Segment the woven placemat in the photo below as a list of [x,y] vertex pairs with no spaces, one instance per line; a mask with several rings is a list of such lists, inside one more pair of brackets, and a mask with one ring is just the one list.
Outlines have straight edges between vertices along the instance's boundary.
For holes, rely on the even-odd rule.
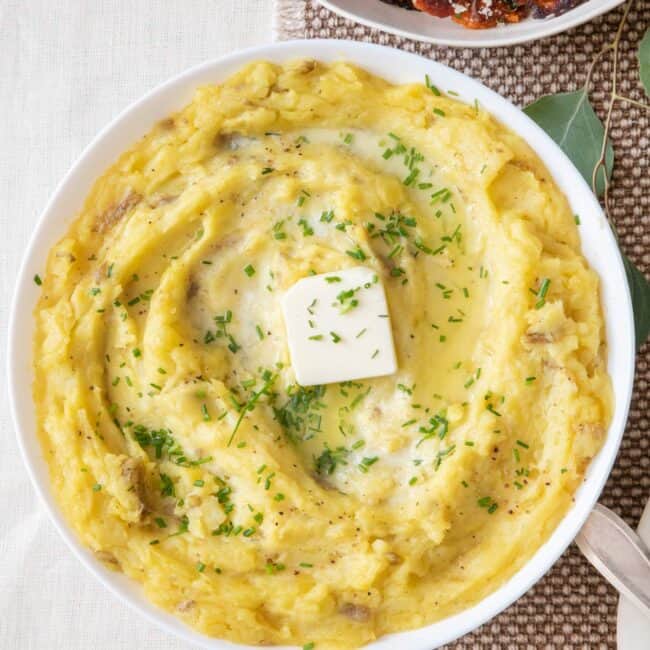
[[[343,19],[312,0],[276,0],[275,37],[281,40],[296,38],[336,38],[377,42],[420,54],[450,66],[479,80],[518,106],[524,106],[544,94],[577,89],[584,84],[586,68],[601,47],[612,40],[622,17],[622,7],[568,32],[533,43],[506,48],[462,49],[430,45],[402,38]],[[549,573],[523,597],[491,622],[446,648],[455,650],[484,649],[603,649],[616,647],[616,624],[617,594],[583,558],[575,546],[571,546]],[[614,111],[612,135],[616,157],[611,202],[612,211],[624,250],[647,275],[650,271],[650,122],[648,112],[629,104],[618,102]],[[637,357],[635,390],[628,424],[618,458],[600,501],[633,525],[637,525],[650,491],[650,432],[648,412],[648,387],[650,380],[650,344],[646,344]],[[639,82],[636,54],[639,41],[650,24],[650,1],[639,0],[630,12],[620,45],[619,93],[643,101],[643,91]],[[594,72],[591,99],[602,118],[611,86],[611,60],[604,59]]]

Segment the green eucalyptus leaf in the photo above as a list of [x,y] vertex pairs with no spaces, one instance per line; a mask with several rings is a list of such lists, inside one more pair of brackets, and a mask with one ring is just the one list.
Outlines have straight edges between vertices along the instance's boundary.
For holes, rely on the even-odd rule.
[[[524,112],[540,126],[560,147],[567,155],[591,187],[593,171],[600,158],[604,132],[602,123],[592,108],[585,89],[577,91],[545,96],[524,108]],[[611,144],[608,140],[606,151],[606,163],[607,179],[611,178],[614,159],[614,152]],[[605,172],[601,169],[597,175],[596,194],[601,197],[605,189]]]
[[644,87],[646,93],[650,98],[650,28],[647,29],[643,38],[640,43],[638,52],[640,75],[641,81]]
[[646,340],[650,331],[650,284],[643,273],[632,263],[627,256],[623,254],[623,260],[630,289],[633,307],[637,350],[641,347]]

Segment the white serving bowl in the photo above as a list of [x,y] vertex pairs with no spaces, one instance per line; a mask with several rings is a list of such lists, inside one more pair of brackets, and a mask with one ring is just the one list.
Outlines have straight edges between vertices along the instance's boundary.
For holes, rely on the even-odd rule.
[[319,0],[323,6],[351,20],[401,36],[442,45],[461,47],[492,47],[512,45],[539,39],[559,33],[593,19],[622,3],[625,0],[588,0],[561,15],[542,19],[527,18],[518,23],[502,25],[489,29],[468,29],[456,23],[450,18],[442,19],[419,12],[408,10],[376,0]]
[[90,144],[65,177],[42,214],[29,245],[18,278],[9,327],[8,367],[11,405],[19,443],[27,470],[56,527],[78,558],[110,591],[156,624],[198,647],[218,649],[244,647],[202,635],[148,602],[137,584],[103,566],[77,539],[63,517],[50,488],[48,471],[36,433],[36,423],[31,391],[32,367],[33,311],[40,291],[32,277],[42,269],[48,251],[64,234],[80,208],[95,179],[124,151],[161,119],[189,102],[197,85],[220,82],[247,63],[262,59],[280,62],[305,56],[326,61],[345,59],[393,82],[422,82],[426,73],[441,90],[455,90],[461,100],[472,104],[476,98],[492,114],[528,141],[543,161],[581,219],[580,230],[584,254],[601,279],[602,296],[608,336],[608,367],[612,378],[616,404],[613,418],[604,446],[592,463],[571,509],[550,538],[523,567],[499,589],[468,610],[423,628],[386,637],[368,646],[374,649],[429,650],[467,633],[501,612],[544,575],[573,539],[595,503],[612,467],[626,422],[632,387],[634,363],[634,329],[630,296],[620,253],[600,206],[577,170],[550,138],[521,111],[479,83],[454,70],[415,55],[377,45],[333,40],[289,41],[250,49],[195,67],[148,93],[114,120]]

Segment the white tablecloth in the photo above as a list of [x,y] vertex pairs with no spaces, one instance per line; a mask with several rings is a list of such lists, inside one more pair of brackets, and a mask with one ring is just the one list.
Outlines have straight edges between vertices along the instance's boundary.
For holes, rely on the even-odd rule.
[[[271,41],[272,0],[0,0],[0,348],[4,364],[9,304],[20,259],[38,217],[54,187],[94,134],[121,110],[157,84],[189,67],[233,50]],[[0,647],[4,650],[116,650],[125,649],[186,650],[189,646],[157,630],[103,589],[72,555],[50,523],[24,472],[7,403],[6,377],[2,371],[0,470]]]

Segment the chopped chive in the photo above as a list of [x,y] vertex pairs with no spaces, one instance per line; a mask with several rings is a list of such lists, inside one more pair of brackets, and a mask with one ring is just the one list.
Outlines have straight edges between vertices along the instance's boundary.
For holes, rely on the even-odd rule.
[[432,83],[427,73],[425,76],[425,84],[428,89],[436,96],[440,96],[441,94],[440,90]]
[[313,229],[309,224],[306,219],[302,218],[298,221],[298,225],[302,227],[302,233],[304,237],[312,236],[314,234],[314,230]]
[[364,473],[367,473],[369,467],[376,463],[380,459],[376,457],[364,457],[358,465],[358,469]]
[[537,303],[535,305],[535,309],[540,309],[544,306],[546,297],[550,284],[551,280],[548,278],[544,278],[536,295],[538,299]]
[[432,255],[433,254],[433,250],[422,242],[419,238],[415,238],[414,243],[415,247],[426,254]]
[[248,264],[244,269],[244,271],[248,277],[252,277],[255,273],[256,272],[254,267],[250,264]]
[[256,325],[256,331],[259,339],[261,340],[265,339],[264,334],[260,326],[261,325]]
[[203,420],[207,422],[211,420],[211,417],[208,410],[207,406],[204,402],[201,407],[202,417],[203,415]]
[[353,250],[346,250],[346,254],[353,258],[354,259],[356,259],[360,261],[365,261],[367,258],[366,254],[363,251],[358,245],[357,248]]
[[402,181],[405,186],[410,186],[414,183],[418,176],[420,172],[421,171],[417,168],[413,168],[406,178]]
[[341,337],[336,333],[332,331],[329,332],[329,333],[334,343],[337,343],[341,341]]
[[37,286],[41,286],[42,284],[42,280],[38,274],[35,274],[33,278],[33,280]]
[[501,413],[500,413],[494,409],[493,405],[491,403],[486,406],[487,410],[494,414],[496,416],[501,417]]
[[442,117],[445,117],[446,115],[444,111],[438,108],[434,108],[433,111],[436,114]]

